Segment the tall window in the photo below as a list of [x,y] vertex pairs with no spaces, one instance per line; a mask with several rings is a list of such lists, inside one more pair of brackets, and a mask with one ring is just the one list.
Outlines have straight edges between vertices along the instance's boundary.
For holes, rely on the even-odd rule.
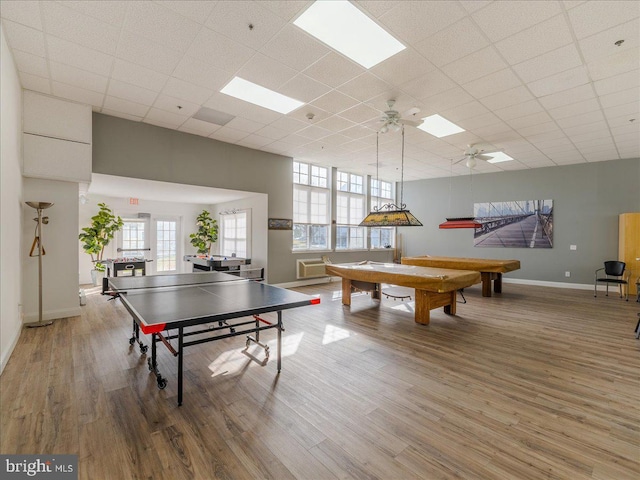
[[325,250],[330,248],[329,236],[330,214],[329,172],[327,168],[294,161],[293,166],[294,195],[293,230],[293,250]]
[[122,257],[144,257],[145,249],[146,245],[145,240],[145,230],[146,222],[143,220],[124,220],[121,236],[122,240]]
[[251,258],[249,241],[250,237],[250,210],[244,210],[221,214],[221,255],[228,257],[235,256],[243,258]]
[[[372,178],[370,190],[371,205],[370,207],[371,211],[378,209],[389,203],[393,203],[394,200],[393,183]],[[369,229],[370,239],[370,249],[387,248],[395,247],[395,227],[372,227]]]
[[337,193],[336,202],[336,249],[362,249],[366,248],[365,241],[365,228],[357,226],[365,218],[365,195],[363,194],[364,176],[338,171],[336,182]]
[[157,272],[168,272],[177,271],[177,246],[176,242],[177,222],[168,220],[158,220],[156,223],[156,257],[155,266]]

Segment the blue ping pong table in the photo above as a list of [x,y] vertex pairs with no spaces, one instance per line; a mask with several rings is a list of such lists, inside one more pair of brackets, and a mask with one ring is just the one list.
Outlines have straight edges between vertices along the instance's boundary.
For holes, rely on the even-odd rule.
[[[260,342],[260,331],[277,328],[277,372],[281,371],[281,352],[283,324],[282,310],[320,303],[320,299],[311,296],[215,271],[172,275],[117,277],[109,278],[110,295],[119,298],[133,319],[133,332],[129,342],[132,346],[138,342],[141,354],[147,353],[148,347],[140,340],[140,332],[151,335],[151,358],[147,359],[149,370],[155,374],[158,387],[163,390],[168,383],[158,370],[156,343],[163,343],[174,357],[178,357],[178,405],[182,405],[183,391],[183,353],[185,347],[247,334],[246,347],[252,342],[264,349],[268,361],[270,347]],[[277,322],[268,321],[258,315],[270,312],[277,312]],[[172,340],[177,340],[177,346],[173,347]],[[197,337],[192,340],[184,340],[193,336]]]

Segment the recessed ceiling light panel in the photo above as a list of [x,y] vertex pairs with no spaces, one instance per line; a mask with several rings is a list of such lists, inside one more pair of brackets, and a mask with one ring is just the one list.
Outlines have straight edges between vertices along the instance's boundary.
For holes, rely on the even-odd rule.
[[423,119],[423,123],[416,128],[418,128],[436,137],[440,138],[465,131],[465,130],[439,115],[435,114]]
[[286,114],[305,104],[302,102],[238,77],[234,77],[220,92],[250,103],[281,113]]
[[484,153],[482,154],[486,156],[493,157],[490,159],[486,161],[489,163],[497,163],[514,160],[513,158],[506,154],[502,152],[490,152],[488,153]]
[[293,23],[308,33],[359,64],[368,69],[388,58],[405,49],[406,47],[350,2],[341,0],[323,1],[319,0],[314,3],[302,14]]

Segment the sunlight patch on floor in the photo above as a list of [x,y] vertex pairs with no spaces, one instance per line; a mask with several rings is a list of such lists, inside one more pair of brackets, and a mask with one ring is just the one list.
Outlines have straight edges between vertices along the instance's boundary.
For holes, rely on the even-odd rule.
[[328,324],[325,329],[322,341],[322,346],[330,343],[348,338],[351,336],[351,332],[345,329]]

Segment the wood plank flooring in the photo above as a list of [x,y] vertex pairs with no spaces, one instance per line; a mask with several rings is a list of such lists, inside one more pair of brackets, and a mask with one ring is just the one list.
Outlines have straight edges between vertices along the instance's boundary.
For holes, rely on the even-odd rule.
[[[484,298],[479,285],[465,290],[466,304],[458,303],[455,317],[434,309],[429,327],[413,322],[413,304],[384,298],[380,303],[363,294],[353,297],[351,307],[342,307],[340,282],[296,289],[322,297],[322,304],[284,312],[283,371],[277,376],[274,357],[264,368],[245,354],[243,338],[203,344],[185,349],[184,406],[176,406],[177,361],[160,345],[159,366],[169,385],[160,391],[140,352],[128,344],[132,320],[119,302],[91,294],[81,317],[59,320],[48,328],[25,329],[0,381],[0,452],[7,454],[68,453],[79,454],[79,479],[272,479],[276,480],[373,479],[579,479],[619,480],[640,478],[640,343],[633,335],[640,304],[613,296],[594,298],[590,291],[505,284],[503,293]],[[275,332],[269,331],[261,337],[269,341],[275,358]],[[253,345],[248,352],[261,360],[264,354]]]

